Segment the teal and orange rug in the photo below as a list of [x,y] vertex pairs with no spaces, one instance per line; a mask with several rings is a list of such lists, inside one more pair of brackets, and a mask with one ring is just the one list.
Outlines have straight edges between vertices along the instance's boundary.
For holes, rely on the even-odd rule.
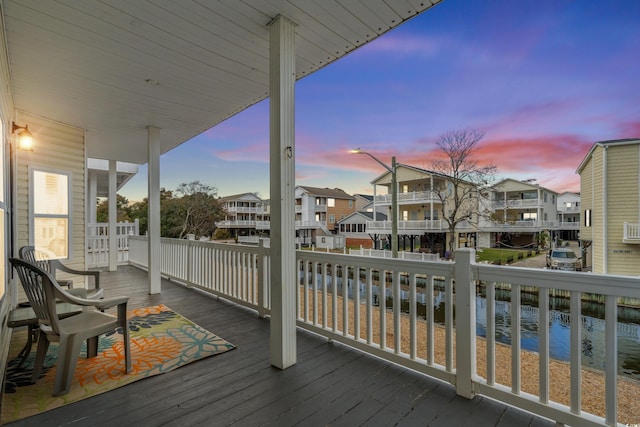
[[[52,396],[56,372],[55,363],[57,351],[57,343],[50,344],[41,376],[35,384],[31,383],[32,366],[35,356],[35,349],[21,368],[17,368],[18,360],[11,360],[8,365],[1,405],[0,423],[4,424],[24,418],[105,392],[145,378],[171,371],[194,361],[231,350],[235,346],[162,305],[129,311],[128,315],[132,364],[131,374],[125,375],[123,371],[124,361],[122,335],[116,331],[99,337],[98,357],[87,359],[83,353],[78,362],[70,392],[66,395],[56,397]],[[26,331],[20,331],[13,334],[9,356],[17,354],[26,341]]]

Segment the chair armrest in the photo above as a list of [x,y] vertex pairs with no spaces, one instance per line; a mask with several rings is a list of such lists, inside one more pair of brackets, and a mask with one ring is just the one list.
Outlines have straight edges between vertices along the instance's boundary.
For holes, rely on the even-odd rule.
[[94,281],[95,289],[99,289],[100,287],[99,281],[100,273],[99,271],[80,270],[76,270],[69,267],[65,265],[57,259],[49,260],[50,272],[55,278],[56,270],[59,270],[69,274],[77,275],[94,276]]
[[113,307],[117,305],[125,304],[129,301],[129,296],[118,296],[101,299],[89,299],[80,297],[69,293],[65,291],[56,284],[54,289],[55,289],[56,298],[69,303],[81,306],[89,307],[90,306],[102,310]]

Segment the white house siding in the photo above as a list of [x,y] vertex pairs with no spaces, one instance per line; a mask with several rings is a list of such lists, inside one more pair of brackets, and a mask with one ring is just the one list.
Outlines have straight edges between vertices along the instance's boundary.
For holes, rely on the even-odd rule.
[[70,259],[64,263],[74,268],[85,269],[85,156],[84,133],[82,129],[23,113],[19,115],[20,123],[28,123],[34,138],[34,148],[32,152],[18,152],[16,213],[17,227],[17,247],[30,244],[31,231],[29,227],[29,168],[33,168],[60,173],[70,173],[71,185],[71,205],[70,226],[71,231],[70,250]]
[[608,245],[607,252],[608,262],[607,273],[630,275],[640,275],[640,245],[623,243],[623,226],[624,222],[638,223],[638,205],[639,201],[638,188],[639,160],[638,160],[640,143],[636,145],[624,145],[610,147],[607,152],[607,220]]
[[[3,246],[1,251],[0,282],[0,371],[5,372],[6,361],[11,334],[7,327],[7,317],[11,306],[13,294],[10,287],[5,286],[8,282],[8,271],[9,267],[7,259],[9,247],[8,235],[9,225],[9,218],[7,214],[9,201],[9,189],[10,177],[9,158],[5,158],[1,168],[4,186],[0,186],[0,191],[3,191],[3,202],[0,214],[4,220],[0,224],[5,224],[1,231],[3,238]],[[4,133],[0,142],[4,153],[10,153],[6,147],[11,136],[11,126],[14,115],[14,109],[12,95],[9,90],[10,84],[10,78],[5,39],[4,21],[0,21],[0,116]],[[0,390],[4,389],[4,375],[0,381]]]

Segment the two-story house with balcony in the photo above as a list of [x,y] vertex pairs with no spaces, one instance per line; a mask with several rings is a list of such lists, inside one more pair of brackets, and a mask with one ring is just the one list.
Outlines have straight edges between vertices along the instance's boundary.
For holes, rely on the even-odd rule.
[[500,246],[508,247],[512,246],[516,247],[531,246],[535,245],[538,232],[549,231],[553,236],[559,228],[557,218],[557,201],[558,193],[554,191],[528,181],[520,181],[509,178],[503,180],[492,186],[491,221],[481,223],[481,228],[492,233],[492,239]]
[[260,198],[257,194],[249,192],[220,198],[225,214],[224,220],[217,222],[216,227],[229,230],[231,237],[237,238],[247,236],[255,236],[268,234],[269,226],[269,218],[268,203]]
[[[400,250],[415,251],[421,248],[425,248],[443,254],[446,246],[447,224],[441,220],[443,205],[441,200],[436,194],[434,190],[443,186],[445,177],[437,173],[406,164],[396,164],[396,172],[398,199],[398,246]],[[374,246],[378,249],[390,246],[392,223],[393,219],[391,182],[392,176],[391,172],[386,172],[372,181],[374,197],[373,202],[373,216],[377,218],[377,213],[384,213],[388,219],[383,221],[376,220],[367,222],[367,231],[378,238]],[[378,189],[383,189],[383,193],[379,194]]]
[[580,205],[581,197],[579,193],[569,192],[565,192],[557,196],[557,210],[559,225],[559,237],[564,240],[578,240],[579,229],[580,225]]
[[322,235],[337,234],[337,229],[336,224],[340,220],[356,211],[356,201],[354,197],[348,194],[341,189],[322,188],[305,186],[297,186],[295,190],[295,208],[296,228],[297,238],[302,240],[302,244],[314,244],[317,236]]
[[609,274],[640,275],[640,189],[638,183],[640,179],[640,138],[602,141],[596,142],[584,158],[577,170],[581,180],[581,212],[580,241],[584,251],[583,256],[593,272]]

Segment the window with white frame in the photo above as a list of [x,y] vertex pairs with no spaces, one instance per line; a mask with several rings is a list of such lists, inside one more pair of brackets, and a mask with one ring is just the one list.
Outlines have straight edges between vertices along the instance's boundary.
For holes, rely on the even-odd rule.
[[69,174],[52,172],[33,169],[31,173],[31,180],[32,186],[30,194],[30,206],[32,206],[32,222],[31,227],[33,238],[33,245],[40,250],[47,251],[50,257],[64,259],[69,257],[70,227],[70,184],[71,180]]

